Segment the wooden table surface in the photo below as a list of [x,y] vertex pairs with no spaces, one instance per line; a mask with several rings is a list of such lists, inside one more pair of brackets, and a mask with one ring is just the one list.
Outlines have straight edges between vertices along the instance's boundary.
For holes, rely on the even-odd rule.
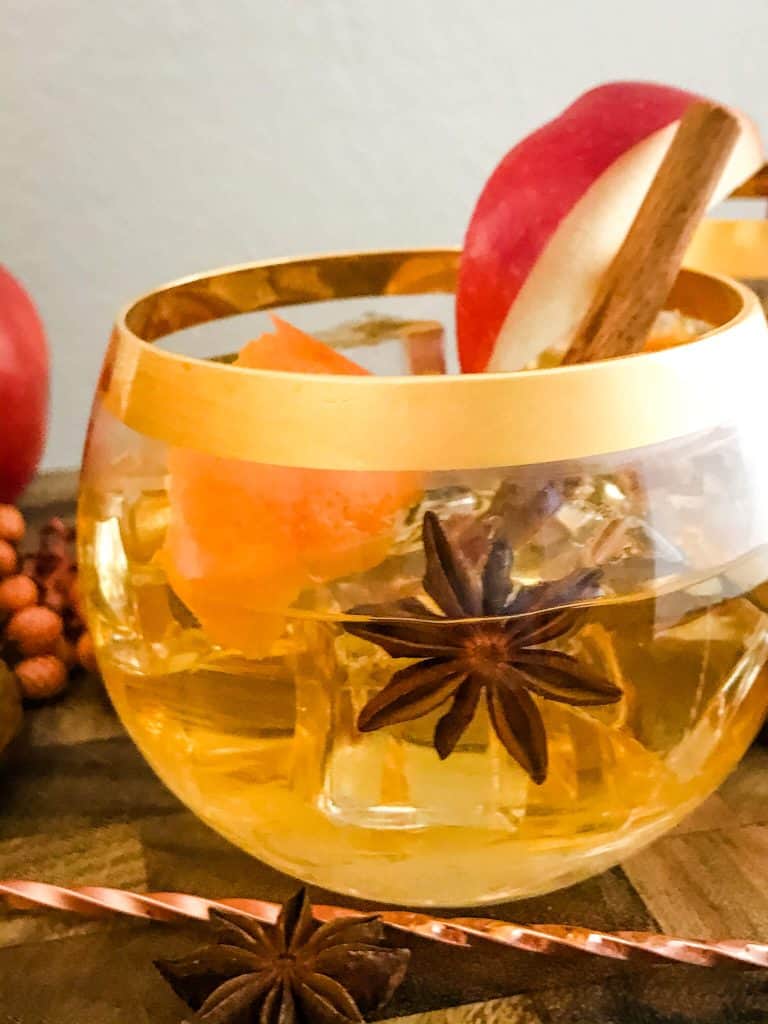
[[[297,883],[247,856],[201,823],[157,780],[122,729],[97,678],[79,678],[62,701],[27,712],[24,732],[3,767],[0,788],[0,877],[28,878],[63,884],[100,884],[140,890],[179,890],[212,897],[253,896],[281,901],[294,890]],[[411,972],[386,1015],[422,1024],[726,1024],[768,1023],[768,971],[664,965],[641,967],[586,956],[550,957],[486,946],[471,950],[451,949],[414,939]],[[611,930],[660,930],[705,938],[737,937],[768,941],[768,750],[756,746],[719,792],[673,832],[620,867],[556,894],[488,909],[492,915],[526,923],[570,923]],[[200,943],[201,929],[110,918],[95,921],[55,912],[0,911],[0,1024],[177,1024],[185,1010],[152,968],[153,957],[178,955]],[[27,498],[34,519],[71,511],[72,476],[57,475],[41,479]],[[344,902],[317,890],[312,896],[323,902]]]

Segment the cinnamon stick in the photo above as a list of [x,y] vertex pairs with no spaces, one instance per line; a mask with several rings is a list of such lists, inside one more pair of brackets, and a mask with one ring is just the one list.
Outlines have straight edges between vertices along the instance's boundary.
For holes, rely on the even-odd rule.
[[596,295],[563,360],[564,365],[633,354],[641,350],[657,315],[661,310],[678,273],[693,233],[703,215],[740,131],[738,120],[727,109],[705,102],[692,104],[684,116],[625,239],[603,279]]
[[734,190],[729,198],[764,198],[768,197],[768,164],[765,164],[749,179]]

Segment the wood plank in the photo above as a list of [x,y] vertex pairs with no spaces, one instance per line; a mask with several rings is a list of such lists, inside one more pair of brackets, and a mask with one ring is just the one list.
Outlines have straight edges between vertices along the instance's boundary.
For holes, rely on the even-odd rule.
[[[97,884],[141,890],[146,888],[146,873],[143,849],[136,826],[132,824],[121,824],[63,834],[59,832],[9,839],[0,842],[0,878],[38,879],[62,885]],[[39,940],[54,940],[104,929],[104,922],[85,919],[70,914],[6,910],[0,909],[0,946],[16,946]],[[115,920],[110,926],[126,927],[132,922]]]
[[391,1024],[396,1020],[397,1024],[544,1024],[527,996],[522,995],[509,998],[474,1003],[390,1019],[383,1024]]
[[768,824],[768,749],[764,746],[753,746],[744,759],[740,767],[722,784],[719,794],[732,813],[741,825]]
[[626,874],[663,931],[681,936],[715,940],[728,937],[768,942],[768,900],[764,879],[768,837],[761,825],[729,832],[696,833],[666,836],[624,863]]
[[109,699],[100,678],[79,673],[71,679],[65,696],[60,700],[34,708],[27,714],[25,724],[25,745],[36,747],[69,746],[87,742],[123,737],[126,733]]
[[738,817],[719,793],[715,793],[677,825],[670,835],[683,835],[700,832],[722,831],[737,827],[740,823]]

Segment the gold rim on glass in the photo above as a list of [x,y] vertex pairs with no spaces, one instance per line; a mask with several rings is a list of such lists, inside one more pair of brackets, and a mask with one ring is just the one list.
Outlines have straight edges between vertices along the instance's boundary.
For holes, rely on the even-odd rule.
[[330,255],[260,262],[187,278],[156,290],[127,307],[116,323],[98,389],[104,406],[128,427],[152,438],[224,457],[297,467],[350,470],[433,470],[517,465],[573,459],[651,445],[739,419],[747,402],[759,403],[768,366],[768,329],[754,293],[728,278],[686,269],[679,275],[668,305],[717,325],[698,341],[666,350],[588,364],[525,372],[411,377],[335,376],[246,369],[171,353],[150,344],[176,330],[237,314],[325,300],[368,296],[449,293],[454,290],[460,250],[447,248]]
[[768,280],[768,220],[726,220],[713,219],[703,221],[697,230],[686,256],[686,266],[712,273],[724,274],[751,281]]

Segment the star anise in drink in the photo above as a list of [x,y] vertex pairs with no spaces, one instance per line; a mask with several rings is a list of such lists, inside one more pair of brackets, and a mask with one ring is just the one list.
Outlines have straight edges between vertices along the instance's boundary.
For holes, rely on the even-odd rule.
[[217,934],[217,942],[181,959],[156,962],[157,968],[177,994],[208,1024],[359,1024],[367,1013],[383,1008],[405,976],[410,951],[383,945],[383,926],[376,915],[341,917],[321,925],[316,922],[304,888],[285,903],[274,928],[263,927],[251,917],[235,911],[211,911],[210,921]]
[[450,702],[450,707],[435,726],[434,745],[441,760],[450,755],[472,720],[484,693],[491,725],[507,751],[537,785],[546,780],[548,767],[547,739],[538,698],[576,706],[603,705],[621,700],[622,692],[617,685],[570,654],[547,646],[573,629],[584,609],[575,606],[599,595],[601,569],[576,570],[561,579],[514,587],[511,578],[513,553],[505,538],[489,535],[480,546],[451,542],[434,511],[424,515],[422,531],[426,563],[423,589],[439,610],[434,611],[415,596],[380,606],[357,606],[351,612],[372,617],[368,621],[346,621],[345,630],[380,646],[394,658],[419,659],[395,672],[388,684],[362,708],[357,725],[363,733],[419,718]]

